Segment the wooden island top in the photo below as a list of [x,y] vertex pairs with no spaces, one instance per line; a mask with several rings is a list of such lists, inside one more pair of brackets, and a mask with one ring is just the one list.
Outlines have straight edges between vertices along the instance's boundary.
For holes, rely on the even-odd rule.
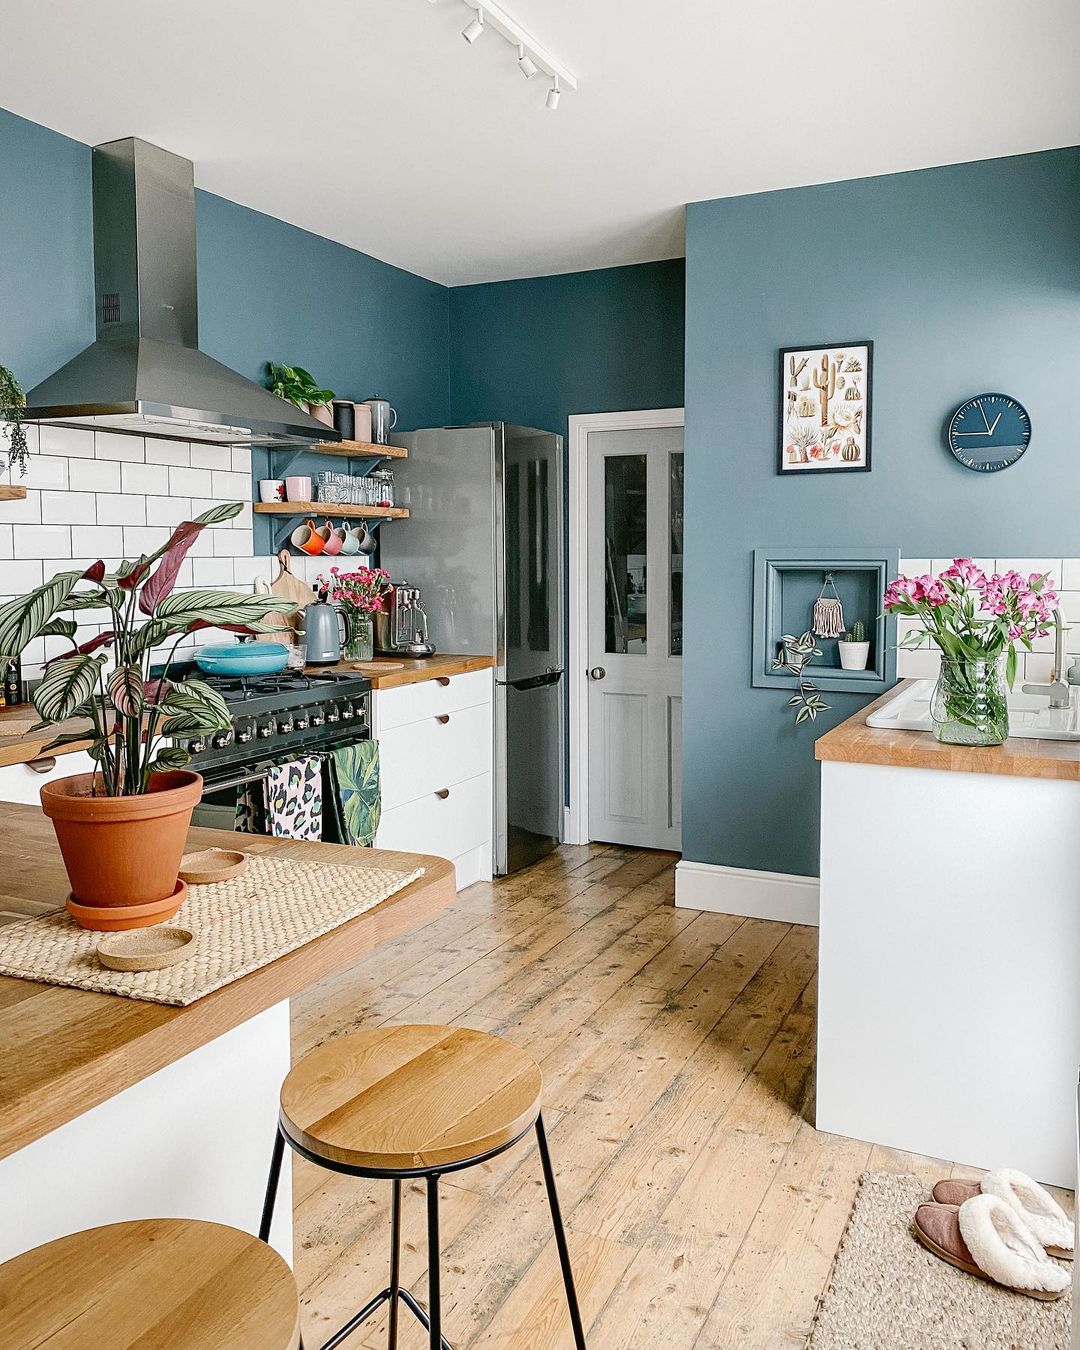
[[[189,835],[188,850],[217,846],[306,860],[407,871],[423,866],[426,874],[374,908],[275,961],[183,1008],[0,976],[0,1159],[10,1154],[427,919],[455,899],[456,887],[453,864],[443,859],[406,853],[297,842],[195,827]],[[68,884],[51,824],[37,807],[0,803],[0,831],[4,839],[4,865],[0,883],[0,924],[61,908]]]
[[903,681],[816,741],[815,756],[820,761],[858,763],[1080,782],[1080,742],[1075,742],[1009,737],[1001,747],[969,747],[940,743],[928,732],[868,727],[866,717],[894,697],[898,690],[913,681]]

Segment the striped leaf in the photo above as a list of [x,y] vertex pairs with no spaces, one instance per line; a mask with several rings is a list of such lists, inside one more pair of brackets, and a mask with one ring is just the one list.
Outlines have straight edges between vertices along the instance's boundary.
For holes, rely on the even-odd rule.
[[0,661],[11,660],[20,655],[31,641],[40,635],[58,610],[65,609],[73,588],[82,576],[82,572],[60,573],[42,586],[0,607]]
[[219,693],[201,680],[189,679],[177,684],[169,683],[165,694],[158,706],[165,719],[160,726],[162,735],[178,735],[231,727],[232,721],[228,707]]
[[156,755],[149,766],[149,771],[153,772],[183,769],[190,763],[191,755],[180,746],[163,747]]
[[123,717],[135,717],[142,711],[144,704],[144,687],[143,674],[140,666],[132,665],[120,665],[112,672],[107,681],[107,690],[117,712]]
[[31,698],[40,717],[47,722],[60,722],[80,712],[89,716],[89,706],[97,684],[100,669],[106,659],[104,655],[95,657],[81,654],[56,659],[46,667],[41,683]]
[[136,639],[134,654],[142,653],[160,644],[170,636],[195,630],[195,625],[219,627],[241,627],[253,632],[269,632],[269,626],[262,621],[271,613],[290,614],[296,607],[293,602],[269,595],[243,595],[231,592],[214,590],[188,590],[173,593],[159,603],[154,617],[143,626]]

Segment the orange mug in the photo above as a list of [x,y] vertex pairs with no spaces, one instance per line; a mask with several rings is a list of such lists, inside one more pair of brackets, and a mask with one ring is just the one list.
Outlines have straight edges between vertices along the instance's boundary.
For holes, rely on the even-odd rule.
[[289,539],[296,548],[311,556],[320,555],[324,550],[325,536],[316,528],[314,520],[310,518],[304,523],[293,530]]

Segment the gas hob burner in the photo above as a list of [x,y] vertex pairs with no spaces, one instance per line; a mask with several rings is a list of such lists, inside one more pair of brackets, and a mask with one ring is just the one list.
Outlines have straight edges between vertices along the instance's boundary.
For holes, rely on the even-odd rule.
[[358,681],[357,677],[331,672],[285,671],[280,673],[245,676],[229,676],[195,672],[197,677],[211,686],[228,702],[292,694],[303,694],[329,686],[345,684],[355,687],[367,687],[367,681]]

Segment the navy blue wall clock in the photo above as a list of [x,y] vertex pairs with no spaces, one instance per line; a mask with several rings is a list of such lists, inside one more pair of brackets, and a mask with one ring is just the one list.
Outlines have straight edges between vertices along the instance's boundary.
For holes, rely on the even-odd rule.
[[1001,393],[985,393],[969,399],[956,410],[949,423],[947,437],[949,448],[958,461],[970,470],[986,473],[999,471],[1014,464],[1026,452],[1031,436],[1031,423],[1027,411],[1016,399]]

